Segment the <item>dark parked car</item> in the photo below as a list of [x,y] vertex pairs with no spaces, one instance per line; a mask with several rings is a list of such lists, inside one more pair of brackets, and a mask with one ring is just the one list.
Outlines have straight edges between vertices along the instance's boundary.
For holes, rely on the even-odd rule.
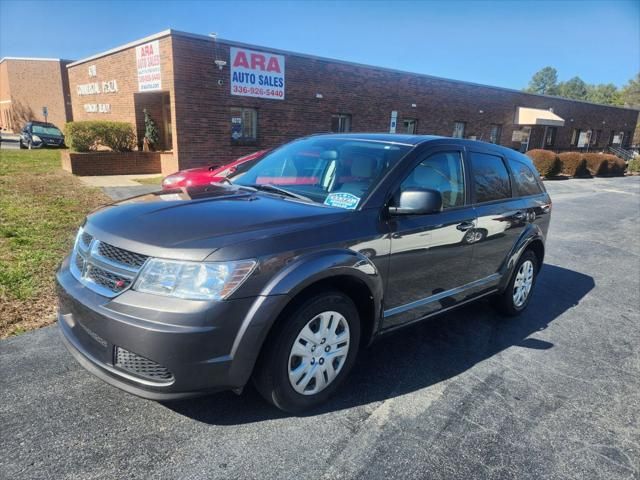
[[32,121],[27,123],[21,131],[20,134],[20,147],[28,149],[46,147],[64,147],[64,135],[56,126],[50,123]]
[[[230,182],[154,193],[120,202],[89,215],[78,233],[74,249],[58,270],[59,324],[68,348],[83,366],[107,382],[137,395],[160,401],[227,389],[238,391],[252,378],[267,401],[292,413],[321,403],[340,386],[352,367],[358,351],[383,334],[489,295],[500,312],[513,316],[526,308],[543,259],[552,203],[529,159],[513,150],[479,142],[438,137],[378,134],[313,135],[284,145],[231,176]],[[280,177],[290,179],[286,185],[272,181]]]

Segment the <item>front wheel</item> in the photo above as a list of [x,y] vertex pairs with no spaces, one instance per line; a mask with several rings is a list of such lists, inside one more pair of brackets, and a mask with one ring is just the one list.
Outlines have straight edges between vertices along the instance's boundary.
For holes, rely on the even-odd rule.
[[256,368],[254,379],[257,388],[266,400],[282,410],[295,413],[317,406],[327,400],[335,391],[346,377],[353,366],[358,351],[360,336],[360,321],[357,309],[349,297],[339,292],[332,291],[312,296],[291,311],[280,323],[270,336]]
[[493,304],[497,310],[506,315],[513,316],[520,314],[527,306],[529,302],[539,269],[538,258],[531,250],[527,250],[520,258],[515,268],[513,275],[504,291],[493,299]]

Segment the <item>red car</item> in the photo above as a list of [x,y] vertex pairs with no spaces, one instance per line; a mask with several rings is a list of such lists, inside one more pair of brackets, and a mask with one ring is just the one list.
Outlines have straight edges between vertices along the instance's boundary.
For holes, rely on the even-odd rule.
[[221,182],[228,176],[234,173],[239,165],[259,159],[270,150],[261,150],[251,154],[241,157],[230,163],[219,167],[214,166],[194,168],[180,171],[167,176],[162,182],[162,188],[166,190],[183,187],[201,185],[206,185],[215,182]]

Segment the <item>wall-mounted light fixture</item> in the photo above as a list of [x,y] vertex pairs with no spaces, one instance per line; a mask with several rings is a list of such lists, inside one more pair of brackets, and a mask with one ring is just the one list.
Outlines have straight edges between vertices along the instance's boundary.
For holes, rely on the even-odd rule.
[[316,93],[315,96],[316,99],[323,99],[323,94],[319,93]]
[[478,112],[481,114],[485,113],[484,112],[484,110],[479,110]]
[[219,69],[220,70],[222,70],[227,64],[228,63],[224,60],[216,59],[214,62]]
[[417,108],[417,104],[413,103],[411,105],[412,108]]

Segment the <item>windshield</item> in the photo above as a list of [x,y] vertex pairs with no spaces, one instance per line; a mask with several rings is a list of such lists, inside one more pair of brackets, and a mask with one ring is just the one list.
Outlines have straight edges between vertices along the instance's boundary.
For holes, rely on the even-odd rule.
[[61,132],[58,128],[50,126],[34,125],[32,127],[32,133],[35,134],[41,134],[55,136],[62,136]]
[[394,164],[410,150],[409,146],[382,142],[340,138],[312,137],[290,143],[268,154],[257,162],[239,166],[237,171],[230,177],[237,185],[257,187],[266,186],[278,186],[267,190],[274,192],[289,192],[295,196],[330,206],[354,210]]

